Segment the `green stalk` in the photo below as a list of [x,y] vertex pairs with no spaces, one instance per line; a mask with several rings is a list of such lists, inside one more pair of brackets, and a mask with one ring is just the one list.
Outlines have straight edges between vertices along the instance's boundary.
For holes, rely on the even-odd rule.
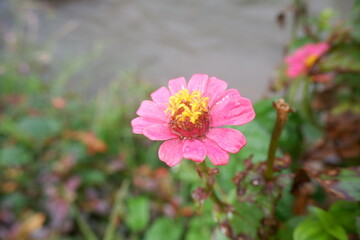
[[222,201],[218,195],[216,193],[214,188],[214,184],[210,181],[209,169],[207,166],[205,160],[197,165],[197,169],[200,177],[203,179],[205,187],[204,188],[209,194],[210,199],[217,205],[222,212],[228,212],[229,210],[229,206],[226,202]]
[[291,85],[287,95],[287,98],[290,105],[294,105],[297,95],[300,83],[301,82],[304,80],[301,78],[296,78]]
[[[109,222],[106,229],[104,240],[114,240],[114,237],[116,229],[117,221],[116,221],[118,216],[122,213],[123,209],[123,201],[125,197],[129,187],[129,183],[126,179],[122,184],[116,195],[116,196],[113,208],[110,215]],[[120,240],[122,239],[118,236],[117,236],[116,240]]]
[[273,168],[274,164],[276,155],[276,151],[278,147],[278,143],[282,132],[286,122],[288,118],[288,114],[292,111],[290,107],[283,99],[279,99],[276,103],[273,104],[275,109],[277,110],[277,116],[275,125],[273,130],[268,152],[268,157],[266,163],[266,168],[264,174],[264,176],[267,181],[271,181],[273,178]]
[[321,126],[314,116],[314,113],[312,109],[311,104],[310,88],[311,78],[307,77],[305,80],[304,86],[302,94],[302,100],[301,105],[302,103],[302,108],[306,117],[308,121],[314,125],[316,127],[321,128]]
[[72,206],[72,211],[74,215],[76,221],[80,229],[86,240],[98,240],[97,236],[96,236],[89,225],[81,214],[78,208],[77,208],[74,203]]

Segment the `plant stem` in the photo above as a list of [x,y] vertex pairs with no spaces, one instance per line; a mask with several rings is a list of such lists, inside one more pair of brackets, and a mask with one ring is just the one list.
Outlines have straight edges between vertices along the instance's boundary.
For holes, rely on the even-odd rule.
[[[128,190],[129,184],[129,183],[126,179],[122,184],[116,195],[114,205],[110,215],[109,222],[106,229],[104,240],[112,240],[114,239],[114,235],[116,228],[116,221],[118,216],[123,210],[123,201],[125,197]],[[121,238],[118,236],[116,239],[120,240]]]
[[81,214],[78,208],[77,208],[74,203],[72,206],[72,211],[74,215],[76,221],[80,229],[86,240],[98,240],[97,236],[96,236],[89,225]]
[[293,105],[295,103],[297,96],[297,95],[301,81],[303,81],[303,79],[301,78],[296,78],[292,83],[288,92],[288,94],[287,99],[290,105]]
[[210,199],[217,205],[222,212],[228,212],[230,208],[229,209],[229,204],[228,204],[220,199],[218,195],[216,193],[214,187],[214,182],[212,182],[212,177],[209,172],[210,168],[208,168],[205,162],[205,160],[197,165],[197,169],[200,177],[201,178],[203,179],[205,186],[205,188],[204,188],[209,194]]
[[317,121],[314,115],[314,113],[311,106],[311,99],[310,86],[311,80],[310,78],[306,78],[305,81],[302,96],[302,101],[301,101],[303,113],[305,114],[305,116],[310,123],[314,126],[320,129],[322,128],[321,124]]
[[268,153],[268,157],[266,163],[266,168],[264,174],[264,176],[267,181],[271,181],[273,178],[273,166],[275,161],[276,151],[278,147],[278,143],[282,132],[286,122],[288,118],[288,114],[292,111],[290,107],[283,99],[279,99],[276,103],[273,103],[274,108],[277,110],[277,116],[275,125],[273,130],[269,148]]

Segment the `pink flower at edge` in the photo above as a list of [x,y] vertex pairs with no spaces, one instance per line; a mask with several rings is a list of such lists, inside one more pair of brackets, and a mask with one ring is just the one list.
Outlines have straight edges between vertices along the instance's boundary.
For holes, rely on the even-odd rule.
[[151,140],[164,141],[160,146],[158,154],[160,160],[164,162],[169,166],[174,166],[180,163],[183,158],[199,162],[203,162],[207,155],[214,165],[224,165],[228,163],[229,157],[229,153],[236,153],[247,144],[244,136],[240,131],[233,129],[220,127],[226,125],[242,125],[254,120],[255,113],[250,100],[242,97],[236,89],[227,89],[227,83],[215,77],[209,77],[204,74],[195,74],[190,79],[188,84],[184,77],[173,79],[168,82],[168,88],[162,87],[155,91],[151,95],[152,101],[146,100],[142,102],[136,113],[140,116],[131,121],[133,133],[139,134],[143,134]]
[[287,76],[290,78],[295,78],[299,76],[308,72],[309,70],[314,64],[329,48],[329,44],[325,42],[320,42],[322,43],[312,44],[314,43],[307,44],[301,47],[295,51],[290,55],[286,57],[285,62],[286,62],[288,66],[286,72]]

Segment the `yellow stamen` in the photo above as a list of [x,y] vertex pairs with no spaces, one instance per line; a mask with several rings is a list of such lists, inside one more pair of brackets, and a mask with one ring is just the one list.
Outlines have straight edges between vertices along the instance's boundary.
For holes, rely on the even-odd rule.
[[311,55],[305,60],[305,65],[308,67],[314,66],[312,65],[317,61],[318,57],[317,55]]
[[189,119],[191,123],[195,124],[196,122],[202,114],[208,111],[208,103],[209,97],[201,97],[201,91],[194,91],[189,93],[188,89],[184,89],[175,94],[169,98],[168,109],[167,107],[166,112],[169,112],[174,120],[182,122],[186,121],[186,119]]

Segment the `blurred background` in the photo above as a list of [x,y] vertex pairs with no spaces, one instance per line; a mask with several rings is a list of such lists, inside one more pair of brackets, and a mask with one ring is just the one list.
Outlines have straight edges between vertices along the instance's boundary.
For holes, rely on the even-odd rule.
[[[356,128],[359,124],[358,110],[360,55],[358,44],[360,40],[360,4],[353,10],[354,0],[196,0],[0,0],[0,240],[141,240],[223,240],[228,239],[216,225],[229,216],[217,214],[211,201],[204,201],[205,197],[196,189],[203,184],[196,171],[194,161],[184,161],[173,169],[160,162],[157,153],[160,142],[151,142],[143,136],[133,134],[130,124],[141,101],[149,98],[150,93],[173,78],[183,76],[188,79],[195,73],[205,73],[227,81],[230,88],[237,88],[242,95],[253,100],[257,118],[249,125],[237,127],[247,137],[247,146],[237,154],[232,154],[228,165],[220,167],[221,173],[215,179],[224,191],[218,191],[222,198],[233,202],[241,217],[232,217],[238,239],[257,239],[265,218],[263,211],[253,203],[237,201],[236,185],[229,179],[245,169],[244,160],[255,154],[251,160],[256,164],[265,160],[275,116],[271,103],[273,99],[260,100],[262,96],[267,95],[270,81],[275,80],[276,86],[296,99],[297,91],[302,88],[301,78],[293,81],[285,76],[284,55],[306,43],[332,40],[334,48],[322,67],[331,73],[330,87],[309,88],[317,90],[330,90],[321,95],[317,111],[338,112],[353,110],[356,117],[342,116],[337,125],[332,123],[327,129],[331,134],[312,125],[301,110],[291,116],[281,140],[282,150],[296,160],[293,170],[313,153],[319,153],[315,158],[345,166],[349,163],[355,165],[359,155],[359,142]],[[295,227],[305,218],[307,204],[315,201],[312,197],[322,204],[330,199],[318,185],[312,186],[304,173],[306,191],[299,197],[292,194],[290,182],[286,187],[276,212],[281,227],[274,239],[290,240]],[[357,206],[342,202],[333,212],[356,240],[355,214]],[[350,196],[360,197],[357,191],[359,170],[349,170],[351,183],[341,185]],[[326,135],[332,136],[321,151],[313,148]],[[301,200],[302,217],[296,214],[297,199]],[[339,156],[335,144],[344,148],[345,157]],[[334,125],[346,128],[344,133]],[[308,2],[308,14],[303,10]],[[342,159],[353,159],[345,164]],[[317,226],[323,231],[322,226],[317,220]],[[298,19],[298,25],[294,24],[293,19]]]
[[[8,28],[21,20],[27,26],[26,39],[48,51],[52,72],[60,71],[66,64],[71,65],[80,58],[90,59],[90,53],[94,53],[92,60],[77,69],[77,75],[69,80],[72,89],[94,92],[106,85],[122,71],[131,71],[157,86],[163,85],[169,79],[181,76],[189,77],[194,73],[207,73],[229,82],[231,87],[239,88],[243,95],[257,100],[266,92],[268,82],[273,70],[281,60],[283,47],[290,39],[289,23],[286,28],[280,28],[276,22],[276,16],[282,10],[288,8],[291,0],[230,0],[218,1],[214,0],[182,1],[156,0],[149,1],[133,0],[40,0],[36,1],[0,0],[0,12],[2,28]],[[340,1],[336,0],[316,0],[311,2],[310,12],[315,15],[326,8],[333,8],[343,14],[349,14],[353,0]]]

